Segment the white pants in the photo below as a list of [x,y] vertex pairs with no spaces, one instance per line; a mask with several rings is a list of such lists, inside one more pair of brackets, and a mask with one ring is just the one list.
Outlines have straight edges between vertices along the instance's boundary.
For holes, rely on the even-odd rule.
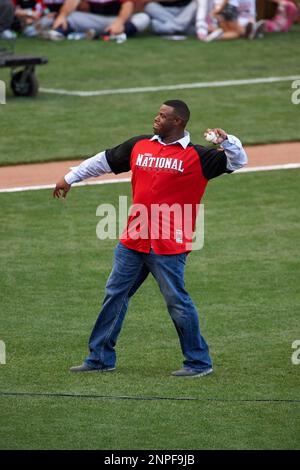
[[[117,16],[105,16],[89,13],[75,11],[68,16],[67,20],[72,30],[76,32],[84,32],[90,29],[94,29],[97,33],[102,34],[109,25],[116,20]],[[150,24],[150,20],[147,14],[143,13],[137,13],[131,16],[129,21],[135,26],[138,32],[144,31]]]
[[168,34],[183,33],[192,34],[194,30],[195,17],[197,9],[197,5],[196,0],[194,0],[186,6],[178,7],[174,6],[170,7],[160,5],[159,3],[153,2],[146,4],[144,9],[151,19],[151,29],[156,34]]

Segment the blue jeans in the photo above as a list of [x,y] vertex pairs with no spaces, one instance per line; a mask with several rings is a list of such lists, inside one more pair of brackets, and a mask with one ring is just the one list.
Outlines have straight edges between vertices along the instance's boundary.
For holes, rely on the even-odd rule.
[[92,368],[108,368],[115,367],[116,361],[115,345],[125,317],[130,299],[148,276],[149,272],[153,275],[157,282],[166,302],[168,310],[177,331],[184,359],[183,366],[201,371],[212,367],[208,346],[201,334],[199,324],[197,311],[191,299],[184,286],[184,273],[186,257],[185,253],[177,255],[158,255],[153,252],[143,253],[126,248],[123,244],[119,243],[115,249],[115,256],[113,268],[107,282],[104,301],[98,318],[93,329],[89,342],[90,353],[85,362]]

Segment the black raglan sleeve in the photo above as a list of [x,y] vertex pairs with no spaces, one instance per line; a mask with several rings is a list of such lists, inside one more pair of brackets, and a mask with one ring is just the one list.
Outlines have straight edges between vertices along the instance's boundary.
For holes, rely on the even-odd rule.
[[141,135],[132,138],[111,149],[106,149],[105,153],[107,161],[113,173],[118,174],[124,172],[130,171],[130,159],[133,148],[135,144],[139,141],[144,139],[151,138],[151,135]]
[[199,145],[195,145],[194,147],[198,154],[204,177],[209,180],[218,176],[225,173],[232,173],[232,171],[227,169],[227,158],[224,150],[216,148],[208,147],[203,147]]

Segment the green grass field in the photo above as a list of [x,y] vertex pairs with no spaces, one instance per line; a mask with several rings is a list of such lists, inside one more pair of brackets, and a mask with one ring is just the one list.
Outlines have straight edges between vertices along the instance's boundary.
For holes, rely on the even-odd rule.
[[[291,82],[249,85],[223,88],[193,89],[189,90],[92,97],[81,97],[54,95],[41,93],[34,99],[14,99],[8,86],[7,105],[0,105],[1,134],[0,151],[0,165],[42,161],[71,159],[89,156],[105,148],[115,145],[133,135],[151,133],[153,118],[162,102],[175,97],[186,100],[191,107],[192,117],[189,127],[195,142],[202,143],[202,133],[208,127],[222,127],[239,135],[244,143],[249,144],[299,140],[300,108],[291,104]],[[300,43],[300,25],[288,34],[269,35],[262,41],[248,41],[244,40],[203,44],[193,38],[180,42],[173,42],[147,36],[128,41],[121,45],[97,41],[68,41],[57,43],[25,39],[17,39],[16,53],[46,55],[50,64],[36,68],[41,87],[85,91],[212,81],[279,76],[300,75],[300,68],[297,60]],[[9,84],[9,70],[0,68],[0,78]]]
[[[1,338],[7,346],[7,365],[0,365],[0,392],[54,392],[103,395],[111,398],[102,399],[0,396],[0,449],[299,449],[300,427],[299,389],[300,383],[300,366],[291,364],[292,342],[300,338],[299,319],[299,175],[299,169],[225,176],[210,182],[205,199],[205,245],[203,250],[191,254],[188,264],[186,282],[193,299],[198,306],[203,333],[209,342],[214,362],[215,373],[203,379],[176,379],[169,373],[180,366],[182,360],[176,334],[156,285],[150,278],[133,299],[119,340],[117,371],[108,375],[94,374],[79,376],[68,372],[69,366],[80,363],[87,352],[87,341],[101,302],[105,281],[111,268],[114,240],[101,241],[96,238],[96,206],[105,202],[117,204],[119,195],[130,195],[129,183],[94,187],[74,188],[65,202],[53,200],[49,190],[0,195],[1,259]],[[155,400],[151,401],[119,400],[113,397],[124,396],[189,397],[203,399],[198,401]]]

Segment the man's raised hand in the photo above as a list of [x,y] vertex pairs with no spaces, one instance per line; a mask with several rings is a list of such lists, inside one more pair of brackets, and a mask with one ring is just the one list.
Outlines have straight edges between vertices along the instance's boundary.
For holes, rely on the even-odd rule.
[[[204,136],[206,139],[207,140],[217,145],[220,144],[222,144],[223,141],[227,139],[227,134],[223,129],[217,128],[209,128],[205,131]],[[207,138],[206,136],[210,134],[211,138]]]

